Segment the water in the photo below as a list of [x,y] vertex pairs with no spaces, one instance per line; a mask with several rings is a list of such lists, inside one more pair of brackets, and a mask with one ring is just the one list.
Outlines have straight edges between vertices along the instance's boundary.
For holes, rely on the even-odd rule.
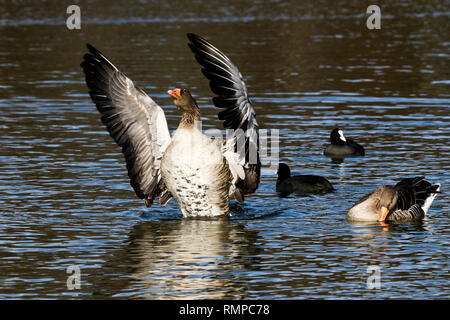
[[[365,8],[359,1],[333,2],[237,1],[228,5],[212,0],[210,6],[159,1],[131,4],[122,0],[113,5],[106,1],[82,4],[82,30],[67,30],[65,8],[59,3],[27,1],[5,4],[0,14],[0,97],[2,145],[0,159],[0,298],[100,299],[105,298],[162,299],[232,298],[305,299],[378,298],[434,299],[450,297],[448,260],[450,240],[448,188],[450,184],[449,47],[449,2],[420,4],[410,0],[382,5],[382,30],[367,31]],[[227,53],[244,75],[256,110],[260,128],[280,130],[280,160],[289,164],[294,172],[324,175],[335,185],[337,192],[321,196],[279,198],[274,190],[276,177],[272,170],[264,169],[260,189],[241,206],[232,203],[233,217],[228,221],[202,221],[181,219],[176,204],[148,209],[132,192],[120,150],[108,136],[89,97],[79,65],[87,42],[94,44],[165,109],[171,131],[175,129],[180,118],[165,91],[176,86],[189,87],[201,105],[204,128],[221,128],[207,83],[186,44],[185,32],[201,34]],[[429,181],[442,183],[443,194],[437,196],[426,220],[417,224],[359,225],[347,223],[345,213],[359,198],[383,184],[391,184],[413,175],[425,175]],[[366,147],[367,156],[335,163],[321,154],[334,125]],[[74,265],[81,269],[81,289],[67,289],[67,268]],[[370,265],[381,269],[381,289],[367,289]]]

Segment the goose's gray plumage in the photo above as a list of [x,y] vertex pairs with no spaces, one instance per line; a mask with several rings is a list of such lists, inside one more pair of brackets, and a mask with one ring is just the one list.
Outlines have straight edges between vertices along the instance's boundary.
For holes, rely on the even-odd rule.
[[324,151],[324,155],[331,157],[339,158],[351,156],[364,156],[365,152],[364,147],[352,140],[345,137],[342,130],[338,128],[334,128],[330,134],[330,144],[325,147]]
[[[155,198],[159,196],[160,205],[165,205],[172,197],[176,199],[183,216],[219,216],[228,214],[230,197],[242,202],[245,194],[254,192],[259,184],[260,165],[258,150],[258,129],[254,110],[248,98],[246,87],[238,70],[226,56],[204,39],[189,33],[189,46],[203,67],[203,71],[211,83],[211,87],[217,95],[216,87],[234,90],[223,92],[213,100],[215,105],[225,109],[219,114],[219,118],[225,121],[225,127],[231,129],[242,129],[245,134],[245,143],[241,149],[235,135],[222,144],[204,135],[197,124],[200,119],[200,113],[197,103],[186,88],[168,90],[176,106],[182,113],[182,119],[171,139],[163,110],[142,90],[134,86],[133,82],[115,67],[105,56],[92,46],[88,44],[89,53],[85,55],[81,65],[84,71],[90,95],[101,115],[101,119],[111,136],[122,149],[127,165],[130,182],[139,198],[145,199],[146,206],[150,206]],[[219,74],[216,69],[217,65],[227,72]],[[239,150],[243,151],[244,157],[239,159]]]
[[92,46],[88,44],[87,46],[90,52],[84,55],[84,60],[81,65],[84,71],[89,93],[92,99],[101,115],[101,120],[116,143],[120,146],[125,157],[130,183],[138,197],[144,199],[149,204],[159,195],[161,205],[170,201],[170,194],[161,181],[161,176],[159,170],[161,160],[164,152],[171,140],[163,110],[142,90],[134,86],[133,82],[113,65],[105,56]]
[[209,81],[211,90],[217,95],[212,99],[215,106],[224,110],[218,113],[219,119],[224,121],[224,128],[234,130],[237,141],[243,141],[243,143],[235,144],[234,150],[240,157],[240,159],[244,164],[245,179],[239,179],[236,183],[237,190],[241,196],[255,192],[260,183],[260,173],[261,165],[259,155],[259,137],[258,124],[256,120],[256,114],[248,95],[247,89],[241,73],[228,57],[206,40],[197,35],[188,32],[187,36],[190,41],[189,46],[199,64],[203,66],[202,72]]
[[426,181],[424,177],[405,178],[394,186],[385,185],[364,197],[351,208],[346,215],[348,219],[354,221],[394,221],[417,220],[423,219],[440,189],[440,183],[432,184]]
[[276,191],[283,195],[287,195],[293,193],[304,193],[323,194],[328,193],[334,191],[334,188],[330,182],[325,178],[320,176],[314,175],[301,175],[291,176],[290,167],[286,164],[280,163],[277,173],[278,177],[276,184]]

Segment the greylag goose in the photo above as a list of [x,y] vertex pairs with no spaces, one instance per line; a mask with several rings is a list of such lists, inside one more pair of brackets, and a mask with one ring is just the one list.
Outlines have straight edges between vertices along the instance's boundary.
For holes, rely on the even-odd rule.
[[202,133],[199,127],[200,109],[188,89],[178,88],[168,91],[181,115],[181,122],[171,138],[164,112],[144,91],[136,87],[132,81],[95,48],[88,44],[89,53],[85,54],[82,66],[91,97],[101,115],[101,119],[111,136],[122,149],[126,162],[130,183],[138,197],[145,200],[145,204],[149,207],[158,196],[159,204],[164,205],[173,197],[177,202],[183,217],[208,217],[229,215],[229,200],[233,198],[242,203],[245,195],[254,192],[259,185],[260,171],[258,128],[253,107],[247,95],[247,90],[239,71],[227,57],[203,38],[189,33],[189,46],[202,66],[203,72],[210,81],[211,90],[218,95],[213,100],[216,106],[224,109],[219,115],[219,119],[224,120],[224,128],[238,130],[223,143],[212,139]]
[[419,220],[424,218],[437,194],[440,190],[440,183],[432,184],[426,181],[424,177],[417,177],[403,179],[394,186],[384,185],[363,198],[348,211],[347,216],[348,220],[361,221],[392,221]]
[[365,152],[364,147],[357,143],[352,140],[345,137],[342,130],[338,128],[334,128],[331,132],[330,136],[330,140],[331,144],[327,145],[324,151],[324,155],[326,156],[340,158],[350,156],[364,156]]
[[314,175],[303,175],[291,176],[291,172],[289,166],[283,163],[280,163],[277,171],[278,177],[276,184],[276,191],[283,195],[287,195],[293,193],[306,193],[323,194],[334,191],[334,189],[331,183],[325,178],[320,176]]

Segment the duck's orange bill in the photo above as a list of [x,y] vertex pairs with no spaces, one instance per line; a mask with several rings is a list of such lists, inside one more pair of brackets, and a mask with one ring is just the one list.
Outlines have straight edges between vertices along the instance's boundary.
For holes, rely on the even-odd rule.
[[382,207],[380,210],[380,212],[379,216],[378,221],[381,222],[385,221],[386,218],[389,212],[389,211],[386,207]]
[[168,90],[168,94],[175,99],[179,99],[181,96],[180,92],[181,90],[177,88],[176,89],[170,90]]

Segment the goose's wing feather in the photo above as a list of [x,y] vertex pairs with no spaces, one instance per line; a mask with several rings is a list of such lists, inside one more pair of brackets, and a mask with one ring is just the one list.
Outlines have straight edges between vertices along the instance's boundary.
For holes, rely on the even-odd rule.
[[163,153],[171,140],[163,110],[142,90],[134,86],[133,82],[115,67],[105,56],[92,46],[88,44],[89,53],[85,54],[82,66],[89,91],[91,97],[101,115],[101,119],[111,136],[122,149],[126,162],[131,185],[139,198],[145,199],[148,206],[159,195],[161,205],[170,200],[170,194],[160,180],[160,164]]
[[396,221],[401,220],[418,220],[423,219],[425,213],[424,211],[419,204],[415,204],[408,209],[406,210],[402,210],[400,209],[396,210],[390,214],[389,215],[387,220],[392,220]]
[[210,88],[216,96],[213,98],[213,102],[216,107],[225,109],[218,114],[219,119],[224,121],[224,127],[227,129],[233,129],[237,138],[237,143],[235,143],[235,152],[240,155],[240,165],[242,165],[245,173],[245,178],[236,180],[235,185],[241,193],[246,194],[254,192],[258,187],[260,179],[260,171],[261,165],[259,155],[259,140],[258,125],[256,119],[256,113],[248,97],[248,93],[242,76],[237,68],[226,55],[202,37],[190,33],[186,35],[190,41],[189,46],[199,64],[203,66],[202,71],[205,76],[210,82]]
[[398,183],[394,187],[398,193],[397,209],[406,210],[415,205],[416,204],[423,206],[428,198],[434,194],[439,193],[439,184],[431,184],[430,182],[426,181],[424,177],[418,176],[420,177],[408,178],[403,179]]

